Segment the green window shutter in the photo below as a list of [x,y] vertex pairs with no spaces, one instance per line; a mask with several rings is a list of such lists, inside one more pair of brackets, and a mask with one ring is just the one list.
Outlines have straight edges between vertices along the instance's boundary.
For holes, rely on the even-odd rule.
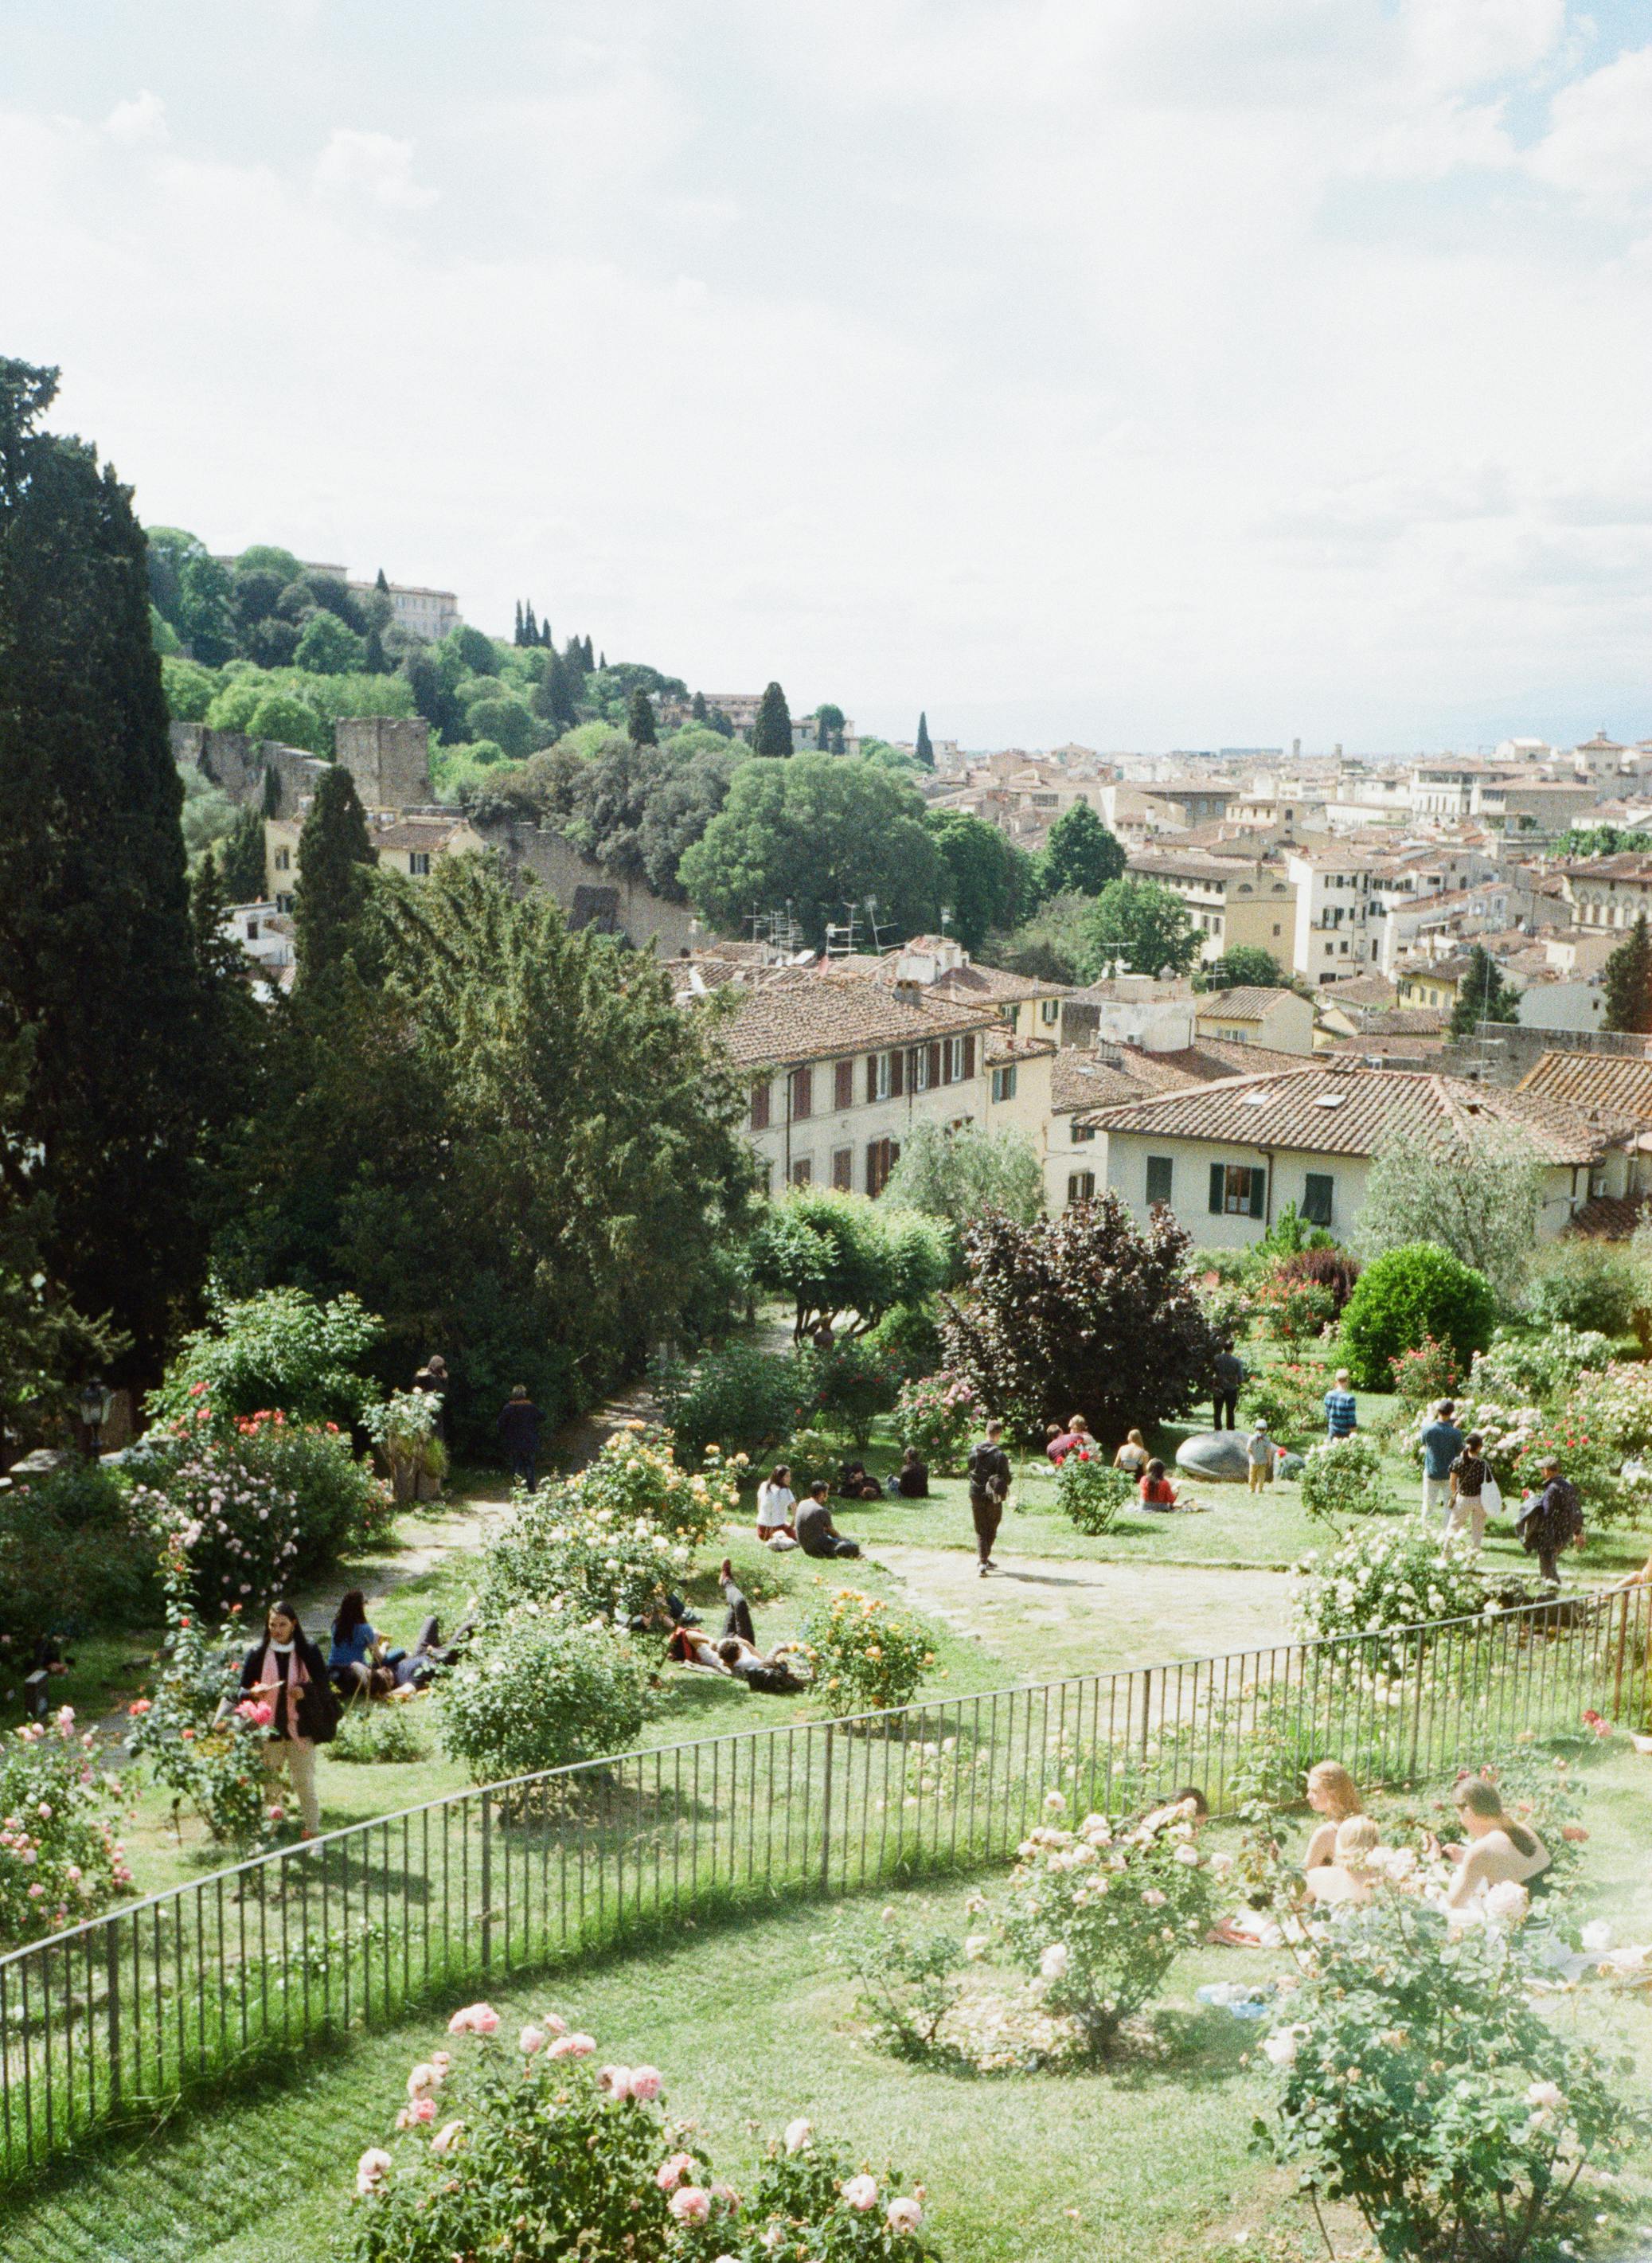
[[1266,1175],[1263,1169],[1252,1169],[1250,1182],[1250,1213],[1252,1218],[1259,1218],[1263,1216]]
[[1224,1166],[1213,1163],[1210,1167],[1209,1187],[1209,1210],[1212,1214],[1221,1214],[1223,1209],[1225,1175]]

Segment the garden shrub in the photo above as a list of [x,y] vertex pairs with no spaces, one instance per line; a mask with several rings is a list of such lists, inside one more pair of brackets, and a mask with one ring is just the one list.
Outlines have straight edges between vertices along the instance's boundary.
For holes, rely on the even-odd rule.
[[1523,1302],[1532,1319],[1545,1328],[1558,1326],[1620,1339],[1633,1331],[1636,1312],[1643,1303],[1640,1276],[1627,1248],[1592,1239],[1569,1235],[1547,1246],[1536,1258]]
[[729,1451],[742,1447],[755,1454],[786,1435],[810,1395],[811,1385],[796,1354],[765,1351],[754,1344],[732,1341],[704,1352],[690,1364],[677,1361],[657,1363],[652,1379],[662,1418],[684,1453],[697,1459],[712,1442]]
[[1310,1447],[1304,1458],[1301,1479],[1301,1498],[1308,1514],[1339,1530],[1345,1521],[1388,1514],[1395,1506],[1382,1473],[1381,1457],[1371,1438],[1357,1433]]
[[739,1486],[749,1457],[742,1451],[729,1457],[716,1442],[705,1445],[703,1471],[692,1473],[678,1462],[672,1435],[634,1420],[623,1423],[605,1442],[596,1457],[559,1487],[560,1496],[587,1518],[606,1513],[617,1524],[644,1522],[671,1538],[692,1545],[709,1538],[725,1521],[739,1514]]
[[1391,1360],[1432,1336],[1450,1344],[1461,1363],[1490,1344],[1496,1316],[1497,1297],[1487,1277],[1434,1243],[1413,1243],[1387,1251],[1367,1266],[1343,1311],[1340,1344],[1356,1388],[1380,1392],[1389,1385]]
[[1251,1293],[1252,1313],[1266,1334],[1276,1341],[1291,1346],[1322,1334],[1338,1313],[1337,1301],[1331,1289],[1317,1282],[1293,1279],[1277,1272],[1258,1284]]
[[1331,1292],[1336,1318],[1339,1318],[1362,1271],[1359,1259],[1351,1252],[1336,1245],[1300,1249],[1282,1255],[1274,1268],[1276,1277],[1317,1285]]
[[1613,1347],[1607,1336],[1557,1325],[1529,1336],[1502,1329],[1496,1331],[1489,1347],[1473,1360],[1468,1387],[1470,1393],[1495,1400],[1519,1402],[1552,1402],[1566,1399],[1584,1370],[1602,1370],[1611,1363]]
[[[1487,1746],[1497,1753],[1474,1770],[1498,1786],[1507,1813],[1538,1833],[1551,1855],[1549,1869],[1543,1874],[1545,1895],[1551,1900],[1576,1879],[1589,1833],[1581,1819],[1586,1782],[1569,1753],[1539,1751],[1533,1730],[1519,1731],[1512,1748],[1490,1732]],[[1422,1855],[1433,1844],[1447,1844],[1461,1837],[1454,1797],[1459,1771],[1448,1780],[1418,1792],[1396,1795],[1380,1803],[1379,1811],[1385,1843],[1410,1847]]]
[[831,1488],[836,1486],[843,1458],[843,1442],[839,1436],[815,1425],[796,1431],[776,1457],[776,1462],[784,1462],[790,1467],[792,1489],[800,1500],[814,1480],[824,1479]]
[[865,2020],[875,2041],[893,2056],[913,2063],[955,2057],[941,2044],[940,2028],[964,1994],[963,1944],[949,1934],[911,1934],[899,1926],[891,1908],[878,1924],[840,1936],[836,1953],[861,1985],[855,2011]]
[[570,1488],[550,1484],[518,1504],[509,1522],[490,1544],[483,1559],[480,1608],[488,1618],[501,1616],[520,1602],[556,1603],[577,1620],[598,1619],[620,1625],[657,1607],[663,1591],[681,1587],[693,1565],[689,1544],[651,1525],[646,1518],[626,1516],[607,1504],[588,1509]]
[[[1088,2054],[1106,2057],[1115,2044],[1120,2028],[1157,1993],[1178,1954],[1202,1941],[1213,1915],[1212,1871],[1198,1846],[1190,1813],[1161,1811],[1129,1830],[1115,1829],[1105,1816],[1090,1814],[1073,1830],[1050,1821],[1034,1830],[1021,1846],[999,1927],[1010,1952],[1021,1968],[1041,1976],[1050,2008],[1073,2020]],[[1057,1816],[1065,1808],[1064,1795],[1051,1791],[1044,1800],[1046,1814]]]
[[1252,1368],[1243,1388],[1241,1405],[1249,1421],[1265,1421],[1276,1443],[1284,1444],[1324,1428],[1324,1398],[1331,1380],[1326,1368],[1316,1362],[1282,1362]]
[[890,1412],[896,1405],[901,1380],[898,1358],[892,1351],[875,1346],[868,1337],[840,1336],[827,1349],[809,1346],[800,1356],[800,1363],[810,1388],[810,1399],[826,1422],[846,1430],[856,1447],[865,1448],[876,1416]]
[[1396,2263],[1453,2263],[1469,2255],[1494,2263],[1554,2254],[1565,2232],[1583,2228],[1598,2202],[1578,2169],[1608,2169],[1626,2153],[1636,2121],[1609,2085],[1609,2069],[1598,2054],[1563,2036],[1529,1999],[1534,1957],[1517,1930],[1496,1921],[1451,1933],[1445,1912],[1410,1897],[1382,1890],[1371,1905],[1343,1912],[1335,1924],[1314,1928],[1304,1975],[1264,2050],[1280,2071],[1280,2093],[1271,2121],[1259,2125],[1272,2151],[1319,2193],[1357,2208],[1382,2255]]
[[917,2263],[934,2254],[922,2234],[922,2189],[887,2169],[878,2175],[823,2140],[801,2116],[768,2144],[761,2169],[743,2196],[718,2180],[694,2125],[668,2119],[657,2068],[595,2064],[595,2041],[548,2012],[522,2028],[513,2049],[494,2037],[500,2016],[486,2003],[465,2006],[448,2024],[454,2049],[434,2050],[409,2071],[391,2150],[374,2146],[361,2154],[341,2252],[350,2263],[452,2263],[457,2256],[626,2258],[629,2263],[765,2263],[776,2257],[807,2256],[814,2263],[873,2263],[896,2256]]
[[1644,1511],[1645,1479],[1622,1474],[1626,1460],[1641,1467],[1652,1451],[1652,1370],[1638,1363],[1613,1363],[1600,1372],[1584,1371],[1561,1406],[1534,1424],[1521,1424],[1518,1435],[1500,1441],[1511,1484],[1516,1489],[1540,1483],[1540,1466],[1545,1456],[1554,1454],[1580,1494],[1587,1523],[1604,1526],[1636,1520]]
[[158,1613],[160,1535],[147,1504],[134,1499],[131,1488],[97,1463],[76,1460],[42,1476],[18,1481],[11,1492],[0,1496],[0,1625],[15,1642],[42,1634],[73,1635],[104,1627],[140,1627],[151,1623]]
[[867,1333],[866,1342],[893,1360],[900,1382],[908,1384],[934,1374],[942,1364],[944,1354],[937,1315],[930,1301],[896,1305]]
[[441,1680],[444,1738],[451,1753],[469,1767],[474,1782],[485,1783],[620,1753],[631,1747],[654,1703],[647,1668],[623,1635],[610,1627],[576,1619],[554,1601],[545,1606],[523,1601],[479,1633],[461,1660]]
[[1059,1505],[1078,1530],[1092,1536],[1101,1536],[1111,1529],[1121,1509],[1129,1501],[1136,1489],[1129,1472],[1112,1467],[1098,1456],[1073,1453],[1065,1457],[1057,1475],[1057,1498]]
[[152,1780],[172,1795],[174,1823],[184,1805],[197,1815],[213,1839],[244,1851],[265,1840],[287,1819],[263,1762],[263,1726],[253,1704],[243,1708],[238,1688],[242,1653],[251,1644],[237,1602],[220,1623],[208,1622],[190,1597],[190,1565],[180,1546],[175,1545],[167,1562],[166,1633],[160,1652],[160,1669],[147,1695],[128,1705],[127,1743]]
[[1461,1396],[1464,1371],[1452,1346],[1428,1334],[1416,1346],[1395,1356],[1389,1361],[1390,1385],[1407,1413],[1415,1413],[1432,1402]]
[[97,1915],[132,1883],[119,1835],[119,1781],[98,1767],[95,1731],[77,1732],[73,1709],[64,1705],[49,1722],[32,1722],[16,1730],[0,1746],[0,1944],[9,1948],[50,1934]]
[[862,1330],[874,1325],[891,1308],[921,1302],[947,1281],[952,1262],[952,1231],[943,1220],[865,1196],[822,1187],[797,1189],[765,1206],[753,1236],[754,1264],[759,1283],[791,1299],[798,1340],[820,1319],[851,1312]]
[[1364,1657],[1367,1668],[1399,1674],[1415,1663],[1415,1643],[1406,1638],[1384,1639],[1392,1630],[1475,1615],[1485,1609],[1486,1587],[1463,1539],[1444,1542],[1410,1522],[1401,1527],[1350,1534],[1327,1555],[1312,1551],[1300,1560],[1293,1573],[1292,1602],[1297,1627],[1305,1638],[1369,1637]]
[[368,1765],[394,1765],[417,1763],[429,1757],[415,1707],[407,1703],[372,1704],[357,1702],[343,1708],[335,1738],[328,1750],[333,1761]]
[[925,1672],[936,1662],[933,1632],[919,1618],[856,1590],[845,1587],[816,1601],[806,1616],[802,1632],[815,1670],[814,1688],[828,1712],[839,1717],[903,1707],[913,1700]]
[[215,1301],[209,1326],[185,1337],[162,1384],[146,1402],[151,1421],[172,1425],[192,1417],[198,1399],[205,1396],[220,1416],[246,1416],[279,1406],[296,1422],[352,1424],[378,1394],[361,1370],[367,1356],[384,1335],[383,1324],[348,1292],[323,1304],[297,1287],[269,1290],[240,1302]]
[[986,1417],[966,1378],[945,1370],[905,1383],[895,1405],[894,1420],[899,1445],[913,1447],[934,1475],[957,1475],[963,1471],[972,1433]]

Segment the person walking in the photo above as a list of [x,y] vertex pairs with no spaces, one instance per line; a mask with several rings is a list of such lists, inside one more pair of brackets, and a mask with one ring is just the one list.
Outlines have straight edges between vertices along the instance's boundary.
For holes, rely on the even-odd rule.
[[1549,1455],[1539,1464],[1541,1489],[1526,1495],[1515,1522],[1525,1551],[1538,1556],[1542,1580],[1549,1585],[1559,1586],[1558,1555],[1568,1546],[1581,1544],[1585,1530],[1576,1489],[1562,1475],[1557,1457]]
[[513,1479],[523,1485],[529,1493],[537,1490],[537,1462],[542,1413],[530,1399],[525,1385],[514,1385],[510,1396],[497,1418],[497,1427]]
[[1425,1522],[1434,1511],[1443,1510],[1448,1522],[1452,1496],[1450,1471],[1464,1447],[1464,1435],[1454,1422],[1454,1403],[1447,1399],[1439,1403],[1428,1423],[1420,1430],[1419,1442],[1423,1455],[1421,1514]]
[[1237,1395],[1246,1378],[1246,1369],[1230,1346],[1217,1356],[1215,1364],[1215,1381],[1213,1397],[1213,1429],[1235,1428]]
[[1478,1554],[1482,1543],[1486,1515],[1484,1491],[1491,1480],[1491,1471],[1482,1455],[1483,1439],[1479,1432],[1468,1434],[1463,1450],[1452,1463],[1449,1474],[1450,1502],[1446,1528],[1447,1538],[1469,1532],[1471,1551]]
[[434,1426],[434,1435],[445,1445],[447,1442],[446,1403],[451,1385],[446,1362],[440,1354],[433,1354],[415,1375],[414,1388],[429,1393],[437,1399],[437,1410]]
[[1352,1389],[1350,1370],[1346,1367],[1337,1370],[1332,1389],[1325,1394],[1324,1401],[1327,1439],[1332,1440],[1353,1435],[1357,1428],[1357,1403]]
[[979,1578],[985,1578],[996,1567],[992,1554],[1012,1479],[1011,1463],[1002,1445],[1003,1421],[994,1418],[986,1424],[984,1438],[971,1449],[968,1464],[969,1494],[971,1516],[977,1540]]
[[1248,1490],[1252,1495],[1271,1486],[1275,1448],[1266,1419],[1259,1417],[1245,1442],[1248,1473]]
[[305,1838],[316,1837],[321,1826],[315,1778],[316,1746],[333,1739],[338,1721],[338,1706],[320,1649],[305,1635],[295,1609],[286,1600],[276,1600],[268,1608],[265,1633],[247,1653],[239,1679],[243,1702],[268,1705],[271,1713],[263,1754],[265,1768],[273,1778],[286,1773],[299,1800]]

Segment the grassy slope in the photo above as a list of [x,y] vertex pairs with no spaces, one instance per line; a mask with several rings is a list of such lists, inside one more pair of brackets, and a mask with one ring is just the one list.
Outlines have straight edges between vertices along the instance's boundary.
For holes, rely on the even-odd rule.
[[[839,1913],[812,1906],[683,1939],[646,1956],[615,1959],[545,1987],[497,1990],[493,1999],[512,2023],[550,2001],[621,2060],[652,2059],[667,2073],[673,2108],[699,2117],[719,2165],[739,2182],[761,2131],[800,2111],[876,2162],[890,2158],[927,2183],[934,2233],[952,2263],[1028,2263],[1058,2252],[1078,2263],[1175,2262],[1228,2254],[1231,2238],[1259,2224],[1302,2225],[1285,2181],[1247,2151],[1251,2122],[1267,2097],[1266,2076],[1240,2061],[1255,2032],[1196,2005],[1193,1992],[1202,1980],[1259,1976],[1273,1968],[1266,1956],[1205,1949],[1181,1960],[1161,2008],[1161,2056],[1125,2062],[1116,2071],[968,2081],[893,2063],[871,2048],[853,2014],[853,1987],[829,1961],[833,1928],[876,1921],[876,1905],[853,1904]],[[0,2224],[3,2263],[264,2263],[275,2224],[284,2252],[323,2252],[362,2146],[383,2140],[407,2064],[432,2038],[424,2023],[324,2049],[291,2085],[109,2152]],[[1588,1899],[1630,1939],[1652,1934],[1652,1891],[1643,1859],[1652,1763],[1616,1756],[1593,1770]],[[1562,2018],[1603,2025],[1638,2057],[1640,2086],[1652,2070],[1652,2007],[1645,2001],[1568,2006]],[[963,1931],[962,1886],[906,1898],[955,1931]]]

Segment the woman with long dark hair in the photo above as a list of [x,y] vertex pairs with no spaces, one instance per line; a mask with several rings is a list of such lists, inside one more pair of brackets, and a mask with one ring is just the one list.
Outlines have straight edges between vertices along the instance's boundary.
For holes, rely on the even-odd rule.
[[315,1782],[315,1747],[332,1739],[336,1727],[337,1705],[319,1648],[305,1635],[295,1608],[283,1598],[268,1606],[265,1633],[249,1650],[241,1672],[242,1703],[268,1708],[263,1760],[271,1776],[287,1774],[299,1801],[306,1839],[317,1835],[321,1825]]
[[382,1640],[367,1619],[364,1592],[357,1588],[344,1594],[332,1625],[332,1640],[326,1669],[335,1688],[346,1699],[373,1693],[376,1672],[388,1667]]

